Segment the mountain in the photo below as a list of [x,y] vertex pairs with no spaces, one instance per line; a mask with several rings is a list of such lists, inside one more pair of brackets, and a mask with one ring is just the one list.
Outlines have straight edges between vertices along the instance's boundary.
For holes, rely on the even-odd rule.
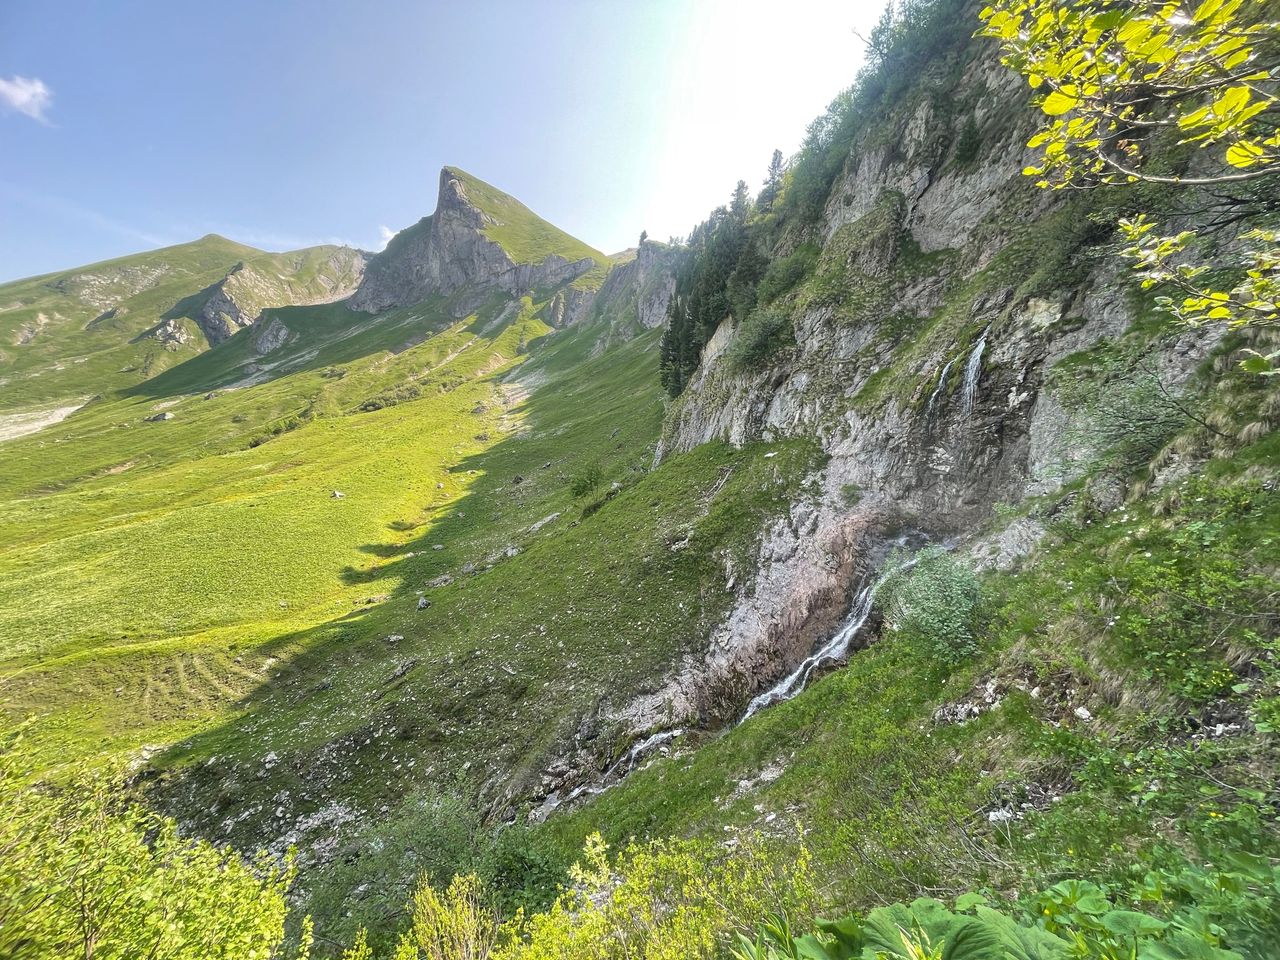
[[265,307],[325,302],[350,295],[362,275],[365,255],[348,248],[321,246],[284,254],[269,254],[212,234],[197,241],[21,281],[0,285],[0,360],[6,369],[0,385],[0,409],[14,410],[33,403],[54,404],[139,382],[225,340],[234,331],[253,323]]
[[435,295],[455,299],[454,312],[461,316],[481,298],[496,290],[515,296],[530,290],[556,287],[608,266],[605,256],[536,216],[527,207],[502,192],[454,167],[441,170],[436,212],[396,235],[370,263],[368,274],[351,300],[351,308],[371,312],[417,303]]
[[[109,756],[128,757],[148,801],[194,835],[246,852],[298,850],[296,900],[314,915],[320,949],[336,955],[366,925],[378,950],[391,949],[414,881],[475,872],[507,915],[523,908],[530,950],[610,949],[592,909],[641,939],[663,929],[670,955],[704,955],[775,908],[783,925],[849,909],[869,914],[823,935],[871,936],[886,915],[884,955],[928,928],[936,953],[1065,957],[1055,931],[1114,932],[1119,956],[1150,935],[1171,958],[1267,943],[1274,925],[1275,571],[1280,564],[1276,381],[1240,367],[1267,333],[1171,323],[1124,261],[1122,220],[1149,207],[1190,225],[1207,197],[1166,186],[1046,192],[1024,175],[1042,116],[995,43],[977,38],[973,4],[936,0],[889,24],[874,65],[830,108],[784,176],[753,200],[745,186],[685,239],[606,256],[550,225],[511,197],[452,166],[441,171],[435,210],[372,256],[331,247],[271,256],[216,238],[0,288],[13,345],[1,398],[16,434],[0,446],[0,706],[11,721],[35,714],[26,738],[30,767],[52,775]],[[1030,931],[992,947],[989,904],[1034,915]],[[1266,222],[1268,186],[1234,230]],[[40,406],[95,397],[55,423]],[[621,851],[600,867],[597,833]],[[185,332],[172,352],[155,336],[162,328]],[[151,366],[115,369],[140,351]]]

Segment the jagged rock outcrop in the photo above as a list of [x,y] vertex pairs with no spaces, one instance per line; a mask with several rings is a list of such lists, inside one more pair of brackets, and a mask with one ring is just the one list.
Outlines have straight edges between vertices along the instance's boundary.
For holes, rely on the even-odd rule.
[[519,262],[497,241],[486,235],[485,230],[503,224],[497,217],[482,210],[469,195],[466,180],[459,172],[447,167],[441,171],[436,212],[396,235],[384,251],[371,259],[364,278],[350,302],[352,309],[373,313],[421,302],[435,296],[455,298],[450,311],[456,316],[464,316],[496,290],[514,296],[536,289],[550,289],[569,282],[597,266],[591,258],[571,260],[554,252],[535,262]]
[[255,323],[266,308],[289,305],[311,305],[339,300],[352,294],[362,279],[368,256],[362,251],[347,247],[318,247],[237,264],[224,278],[207,289],[208,297],[194,317],[211,345],[216,346],[238,331]]
[[675,259],[678,252],[667,244],[646,240],[640,243],[633,256],[618,262],[610,272],[599,292],[596,301],[597,308],[625,321],[632,320],[642,328],[652,329],[666,323],[668,305],[675,289]]

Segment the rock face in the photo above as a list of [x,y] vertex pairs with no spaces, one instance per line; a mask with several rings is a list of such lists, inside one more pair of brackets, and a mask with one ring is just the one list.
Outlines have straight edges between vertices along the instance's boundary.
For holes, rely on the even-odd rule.
[[[796,343],[756,371],[736,372],[720,355],[720,334],[669,419],[656,459],[716,438],[738,443],[796,435],[817,436],[830,456],[833,487],[858,486],[864,509],[890,506],[908,522],[932,530],[963,530],[987,516],[992,505],[1052,491],[1071,479],[1081,458],[1063,446],[1064,413],[1052,390],[1051,371],[1061,360],[1120,335],[1135,318],[1124,276],[1111,257],[1088,257],[1088,244],[1102,241],[1078,226],[1088,219],[1068,205],[1080,199],[1037,189],[1020,173],[1031,157],[1024,144],[1038,123],[1023,86],[987,47],[965,67],[957,89],[984,91],[966,115],[943,115],[943,91],[930,89],[928,79],[853,146],[814,230],[822,251],[818,269],[841,281],[842,291],[801,301],[792,314]],[[1167,388],[1184,383],[1212,345],[1203,331],[1165,345],[1157,361]],[[953,154],[958,129],[970,117],[983,135],[979,155],[962,164]],[[1054,257],[1080,265],[1068,273],[1051,269]]]
[[[591,250],[543,221],[517,201],[455,169],[446,167],[441,171],[436,212],[396,235],[383,252],[373,256],[349,305],[355,310],[376,313],[433,300],[456,319],[466,316],[498,295],[513,302],[528,293],[545,302],[540,316],[551,326],[559,328],[607,319],[611,326],[610,336],[600,344],[662,325],[674,287],[678,250],[662,243],[643,242],[638,249],[609,257],[564,255],[553,250],[587,251]],[[534,235],[539,242],[527,245],[518,257],[492,235],[514,227],[517,232]]]
[[434,296],[456,298],[451,313],[463,317],[496,290],[514,296],[536,289],[555,288],[580,276],[597,265],[590,257],[573,261],[554,253],[535,263],[517,263],[502,245],[484,234],[486,228],[501,225],[496,217],[485,213],[470,199],[464,178],[448,167],[441,171],[436,212],[393,237],[385,250],[371,259],[364,278],[350,303],[352,309],[374,313],[423,301]]
[[[1056,491],[1079,476],[1091,451],[1074,448],[1068,417],[1056,393],[1054,370],[1062,361],[1119,337],[1136,319],[1123,264],[1089,252],[1110,237],[1090,230],[1088,198],[1039,191],[1020,172],[1031,160],[1025,144],[1038,123],[1023,86],[987,47],[964,64],[959,82],[947,87],[926,77],[855,142],[809,235],[784,234],[772,255],[785,256],[801,242],[820,247],[817,292],[786,300],[796,341],[753,369],[738,369],[724,356],[737,332],[727,318],[704,347],[700,367],[669,413],[654,461],[716,439],[742,444],[801,436],[816,438],[830,457],[817,496],[795,506],[789,520],[764,531],[757,571],[727,584],[738,592],[735,606],[706,646],[672,671],[666,685],[608,718],[637,735],[661,726],[721,725],[738,717],[748,697],[789,673],[845,617],[858,584],[901,531],[920,531],[934,539],[959,539],[975,566],[1008,569],[1036,546],[1045,527],[1030,517],[978,539],[994,506]],[[1202,330],[1154,345],[1150,359],[1165,388],[1176,391],[1205,359],[1216,342]],[[979,153],[962,161],[954,155],[961,125],[971,120],[982,134]],[[1126,491],[1120,480],[1089,489],[1096,502],[1121,503]],[[949,89],[981,91],[965,110],[954,110]]]
[[237,264],[224,278],[207,289],[208,297],[194,317],[212,347],[221,343],[238,331],[255,323],[266,308],[290,305],[311,305],[343,299],[356,290],[363,276],[368,255],[347,246],[304,250]]
[[640,243],[633,258],[618,263],[610,272],[599,292],[597,299],[597,309],[607,311],[613,316],[625,319],[633,319],[641,328],[652,329],[666,323],[668,306],[675,289],[675,274],[674,269],[677,252],[666,244],[645,240]]

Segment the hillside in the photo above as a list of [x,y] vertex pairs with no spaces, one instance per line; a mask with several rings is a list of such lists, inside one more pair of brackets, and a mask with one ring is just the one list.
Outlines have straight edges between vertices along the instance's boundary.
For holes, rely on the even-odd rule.
[[[262,894],[274,957],[315,936],[315,955],[351,957],[431,954],[446,925],[478,957],[840,957],[963,960],[1261,960],[1280,938],[1277,768],[1280,383],[1256,362],[1276,355],[1273,325],[1179,321],[1171,280],[1147,282],[1126,260],[1131,219],[1151,213],[1193,230],[1211,201],[1229,206],[1204,255],[1218,258],[1275,228],[1277,177],[1204,190],[1174,181],[1206,162],[1158,131],[1144,145],[1157,179],[1049,191],[1023,172],[1045,162],[1033,139],[1050,116],[968,2],[933,0],[879,26],[872,62],[756,197],[743,185],[684,240],[606,257],[455,166],[440,171],[436,209],[371,257],[334,247],[267,255],[217,238],[0,287],[7,356],[0,406],[33,430],[0,446],[0,710],[24,731],[22,776],[55,783],[121,760],[144,802],[219,849],[296,856],[287,926],[283,893]],[[155,324],[190,333],[169,350]]]
[[267,307],[325,302],[346,297],[355,287],[363,273],[364,255],[348,248],[321,246],[284,254],[268,254],[212,234],[197,241],[67,271],[0,285],[0,360],[6,369],[0,385],[0,416],[15,417],[26,407],[54,407],[143,381],[218,343],[255,320]]

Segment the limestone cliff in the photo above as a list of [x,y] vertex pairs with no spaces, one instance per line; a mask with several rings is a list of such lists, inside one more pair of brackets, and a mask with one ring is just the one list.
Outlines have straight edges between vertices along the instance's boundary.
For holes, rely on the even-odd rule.
[[[520,204],[493,190],[505,202],[486,204],[476,195],[493,189],[456,169],[446,167],[441,171],[436,212],[396,235],[384,250],[371,260],[365,276],[350,303],[352,309],[374,313],[421,302],[437,296],[451,299],[450,310],[456,316],[464,316],[496,291],[513,297],[537,289],[551,289],[573,280],[597,266],[598,254],[581,244],[576,252],[571,244],[554,242],[568,237],[556,231],[544,249],[536,249],[527,258],[490,235],[507,227],[522,227],[530,219],[550,233],[552,229]],[[566,256],[579,251],[583,256]]]
[[[994,48],[974,41],[947,63],[935,63],[856,137],[815,223],[783,232],[768,255],[776,261],[806,243],[821,250],[811,280],[776,304],[790,319],[791,340],[763,361],[745,365],[733,356],[739,328],[729,316],[704,346],[700,366],[669,412],[655,461],[715,439],[735,443],[815,436],[830,458],[814,497],[794,505],[791,517],[764,531],[759,566],[707,648],[674,670],[668,686],[632,709],[627,721],[642,731],[660,722],[717,724],[739,715],[748,698],[793,669],[846,612],[858,579],[890,538],[905,529],[960,543],[986,563],[1009,564],[1033,548],[1044,527],[1031,518],[991,535],[993,507],[1059,491],[1082,475],[1090,451],[1070,447],[1071,420],[1056,390],[1055,367],[1120,338],[1140,319],[1141,298],[1115,251],[1115,214],[1101,195],[1040,192],[1021,172],[1031,159],[1025,144],[1038,122],[1023,82],[1000,65]],[[1152,337],[1145,360],[1171,394],[1185,386],[1219,341],[1212,331],[1198,330]],[[1123,479],[1093,476],[1084,495],[1117,502],[1125,496]],[[958,150],[966,125],[977,131],[980,146],[967,157]]]

